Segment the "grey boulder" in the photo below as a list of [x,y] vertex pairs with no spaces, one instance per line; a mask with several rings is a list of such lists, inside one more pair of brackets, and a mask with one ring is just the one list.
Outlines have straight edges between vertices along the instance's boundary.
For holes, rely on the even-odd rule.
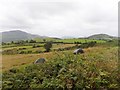
[[44,63],[45,61],[45,59],[44,58],[40,58],[38,59],[33,63],[35,64]]
[[77,48],[79,49],[74,50],[73,54],[77,54],[84,53],[83,49],[81,48]]

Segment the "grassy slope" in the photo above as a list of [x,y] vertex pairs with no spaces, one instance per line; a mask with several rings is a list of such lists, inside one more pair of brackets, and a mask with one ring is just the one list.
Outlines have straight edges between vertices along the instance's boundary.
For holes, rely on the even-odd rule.
[[[118,67],[117,68],[118,58],[118,51],[117,53],[118,47],[100,46],[96,46],[98,47],[89,48],[85,49],[85,53],[83,54],[78,55],[74,55],[73,56],[72,51],[66,51],[62,52],[50,53],[35,55],[24,55],[12,58],[15,60],[16,64],[18,63],[17,67],[21,70],[17,72],[19,73],[14,73],[16,72],[15,69],[12,69],[12,71],[7,73],[4,77],[3,79],[4,83],[3,85],[4,87],[13,86],[16,88],[21,87],[19,84],[23,85],[22,87],[31,88],[41,88],[60,87],[65,87],[69,88],[73,87],[86,88],[114,88],[118,87],[117,80],[119,76],[118,76],[116,71]],[[37,57],[46,57],[47,61],[45,64],[37,65],[29,64],[28,66],[28,63],[32,63]],[[19,67],[23,62],[27,64],[24,66]],[[42,79],[43,79],[43,81],[41,85],[40,82],[37,81]],[[13,64],[13,60],[8,60],[10,61],[9,63]],[[75,80],[74,84],[73,84],[71,80]],[[2,65],[6,65],[7,67],[7,63]],[[17,61],[18,59],[19,57],[19,61]],[[9,69],[11,67],[10,65]],[[9,79],[10,76],[10,81]],[[25,78],[25,82],[24,80]],[[27,78],[27,82],[26,80]]]
[[[7,70],[13,67],[21,65],[26,64],[32,63],[34,61],[38,58],[43,57],[48,59],[48,60],[57,54],[54,53],[56,52],[52,52],[48,53],[34,54],[25,54],[19,55],[21,54],[15,55],[3,55],[3,71],[6,70]],[[83,55],[79,55],[82,56],[84,59],[93,61],[96,60],[103,60],[105,61],[110,60],[108,61],[112,60],[114,62],[113,64],[115,63],[117,59],[117,47],[104,47],[104,46],[102,47],[98,46],[100,47],[96,47],[85,49],[85,53]],[[72,54],[72,51],[66,51],[64,52]],[[63,52],[58,52],[61,53]],[[113,66],[115,65],[111,65]]]

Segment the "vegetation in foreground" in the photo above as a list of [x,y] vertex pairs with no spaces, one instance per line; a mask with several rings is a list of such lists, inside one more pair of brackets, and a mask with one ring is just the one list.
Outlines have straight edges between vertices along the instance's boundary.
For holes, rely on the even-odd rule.
[[118,47],[113,45],[109,43],[110,44],[103,45],[99,45],[101,46],[86,49],[85,53],[80,55],[74,55],[69,51],[64,51],[60,53],[56,53],[56,55],[45,63],[43,64],[36,64],[38,65],[31,64],[22,69],[20,68],[16,69],[18,68],[9,69],[11,70],[4,72],[3,77],[3,89],[8,88],[16,89],[17,88],[24,88],[28,89],[41,88],[55,88],[53,89],[62,88],[67,89],[86,88],[99,88],[104,89],[115,88],[119,88],[120,82],[118,81],[120,81],[117,64],[118,62]]

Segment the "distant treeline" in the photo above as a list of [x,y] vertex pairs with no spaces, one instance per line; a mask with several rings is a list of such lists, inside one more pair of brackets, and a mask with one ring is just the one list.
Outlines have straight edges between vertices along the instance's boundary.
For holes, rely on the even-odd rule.
[[[43,44],[41,43],[52,42],[54,44],[61,44],[59,43],[64,44],[80,44],[85,43],[83,42],[77,41],[71,42],[57,41],[42,41],[36,42],[38,41],[34,40],[30,39],[32,40],[27,40],[13,41],[7,43],[3,42],[2,41],[2,45],[6,45],[15,44],[19,44],[20,45],[28,43],[40,43]],[[91,42],[95,42],[97,41],[93,41]],[[88,41],[85,42],[86,44],[87,42]],[[90,41],[89,40],[89,42],[90,42]]]

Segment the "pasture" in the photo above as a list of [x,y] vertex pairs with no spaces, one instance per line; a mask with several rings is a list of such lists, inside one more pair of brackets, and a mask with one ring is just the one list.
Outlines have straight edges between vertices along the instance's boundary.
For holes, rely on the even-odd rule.
[[[6,88],[25,88],[29,89],[36,88],[65,88],[69,89],[76,88],[118,88],[119,86],[119,81],[118,83],[119,78],[118,67],[118,49],[117,42],[113,41],[114,42],[108,42],[104,41],[102,42],[98,40],[97,39],[97,43],[93,46],[83,48],[84,52],[83,54],[74,55],[73,52],[76,48],[76,46],[81,46],[87,44],[76,44],[68,40],[69,44],[64,41],[66,43],[63,43],[53,44],[50,52],[44,52],[44,43],[37,43],[27,44],[19,46],[15,46],[15,45],[8,47],[7,44],[5,48],[5,46],[3,46],[3,50],[10,50],[17,49],[18,51],[30,51],[35,52],[36,50],[40,50],[43,52],[35,53],[25,53],[19,54],[21,53],[6,54],[6,53],[2,55],[3,59],[2,58],[2,62],[3,68],[2,66],[3,74],[3,87]],[[34,65],[33,62],[39,58],[45,58],[46,62],[43,64],[38,65]],[[41,47],[33,47],[33,45],[38,45]],[[63,50],[61,51],[58,50],[62,48]],[[27,49],[23,50],[23,48]],[[85,41],[86,42],[81,42],[83,43],[87,42]],[[21,75],[20,77],[18,76]],[[43,81],[38,81],[41,80]]]

